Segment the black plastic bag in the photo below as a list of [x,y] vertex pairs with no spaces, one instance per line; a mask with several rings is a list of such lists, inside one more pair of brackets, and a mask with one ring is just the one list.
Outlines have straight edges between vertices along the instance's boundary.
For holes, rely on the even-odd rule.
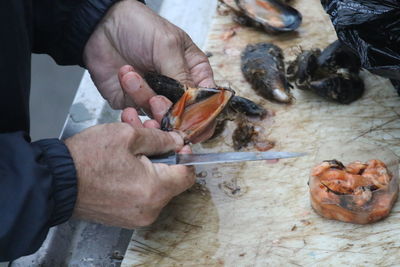
[[378,75],[390,78],[394,84],[399,84],[400,76],[400,0],[320,0],[330,17],[341,42],[350,48],[359,55],[361,61],[362,67]]

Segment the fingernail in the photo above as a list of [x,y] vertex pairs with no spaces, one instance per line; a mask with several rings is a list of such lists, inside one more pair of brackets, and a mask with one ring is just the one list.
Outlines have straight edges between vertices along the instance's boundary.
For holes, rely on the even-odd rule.
[[170,135],[174,140],[177,145],[178,148],[176,149],[180,149],[183,145],[183,139],[178,133],[174,132],[169,132]]
[[123,75],[128,74],[126,73],[130,72],[134,71],[133,67],[129,65],[125,65],[120,68],[120,73]]
[[189,145],[185,145],[179,152],[179,153],[184,154],[191,154],[192,152],[192,151]]
[[141,86],[141,79],[135,74],[130,72],[125,75],[128,76],[125,81],[126,86],[129,91],[137,91]]

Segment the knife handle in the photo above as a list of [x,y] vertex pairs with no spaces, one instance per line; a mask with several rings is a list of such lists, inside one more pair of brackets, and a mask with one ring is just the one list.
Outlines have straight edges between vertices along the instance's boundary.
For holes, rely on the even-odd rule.
[[173,154],[161,155],[157,156],[153,156],[149,157],[150,161],[153,163],[160,163],[164,164],[173,165],[177,164],[177,154],[175,153]]

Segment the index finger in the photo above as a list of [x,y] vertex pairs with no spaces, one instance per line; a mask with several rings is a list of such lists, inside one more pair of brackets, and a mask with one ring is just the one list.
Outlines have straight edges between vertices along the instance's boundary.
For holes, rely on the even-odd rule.
[[158,155],[164,154],[173,151],[178,151],[184,146],[184,141],[182,137],[178,134],[174,132],[168,132],[162,131],[158,129],[152,128],[136,128],[135,131],[135,137],[133,140],[132,148],[134,149],[134,154],[143,154],[147,156]]
[[156,95],[154,91],[150,88],[146,81],[136,72],[135,72],[133,68],[128,68],[127,66],[123,66],[119,71],[118,75],[122,89],[127,97],[133,101],[138,107],[143,108],[146,112],[150,111],[150,107],[149,102],[150,98]]

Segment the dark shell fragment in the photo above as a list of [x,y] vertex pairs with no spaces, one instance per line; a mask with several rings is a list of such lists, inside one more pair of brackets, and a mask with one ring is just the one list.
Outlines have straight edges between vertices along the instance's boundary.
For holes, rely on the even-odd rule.
[[343,104],[348,104],[360,98],[364,91],[364,83],[358,74],[360,70],[360,61],[356,55],[350,50],[344,46],[339,41],[335,41],[322,51],[319,49],[315,49],[302,52],[289,66],[287,70],[287,74],[289,79],[294,82],[298,89],[311,91],[324,98]]
[[293,97],[290,91],[291,86],[287,80],[285,74],[285,70],[282,50],[274,44],[268,43],[259,43],[255,44],[251,44],[246,47],[241,56],[241,68],[245,78],[259,94],[268,99],[282,103],[289,103],[292,101]]

